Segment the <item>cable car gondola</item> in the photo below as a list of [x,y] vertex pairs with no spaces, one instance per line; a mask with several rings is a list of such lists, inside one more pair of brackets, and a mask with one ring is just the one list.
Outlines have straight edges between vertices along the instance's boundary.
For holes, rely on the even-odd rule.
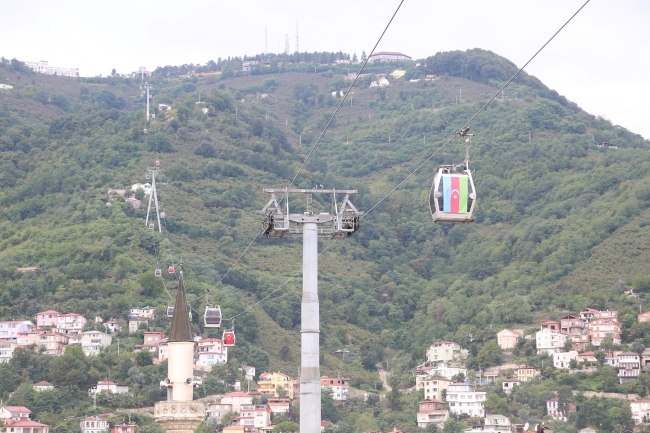
[[[464,164],[460,166],[452,165],[440,165],[436,170],[430,193],[429,203],[432,216],[434,222],[471,222],[475,221],[473,214],[476,203],[476,192],[471,172],[469,168],[469,149],[471,134],[467,134],[468,128],[458,132],[461,137],[465,137],[466,147],[466,156]],[[457,168],[461,168],[460,173]]]
[[149,224],[149,229],[154,230],[154,224],[152,223]]
[[222,318],[220,306],[214,306],[207,305],[204,316],[204,327],[209,328],[219,328],[221,325]]
[[167,317],[172,318],[174,313],[174,306],[168,306],[167,309]]
[[234,347],[235,345],[235,334],[234,330],[227,330],[229,331],[224,331],[222,339],[222,343],[224,347]]
[[174,266],[169,266],[168,268],[168,272],[169,274],[173,274],[175,273]]
[[155,271],[155,275],[156,277],[160,277],[162,276],[162,272],[160,268],[156,268]]

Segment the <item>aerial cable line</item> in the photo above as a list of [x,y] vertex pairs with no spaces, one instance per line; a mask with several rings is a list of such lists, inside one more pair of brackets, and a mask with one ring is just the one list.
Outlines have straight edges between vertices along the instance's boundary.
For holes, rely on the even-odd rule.
[[[504,90],[506,86],[510,84],[537,55],[554,39],[591,0],[587,0],[553,35],[501,88],[459,129],[462,130],[466,129],[474,119],[496,98],[498,94]],[[389,192],[367,211],[362,215],[361,219],[369,213],[409,179],[413,175],[417,172],[456,137],[456,133],[454,133],[445,143],[426,159],[414,170],[400,182]]]
[[[535,57],[563,30],[573,19],[591,0],[587,0],[553,35],[501,88],[466,122],[461,129],[465,128],[486,108],[488,104],[492,102],[500,92],[504,90],[506,86],[512,82]],[[389,192],[384,196],[360,217],[365,217],[417,172],[456,137],[456,132],[449,139],[427,158],[414,170],[400,182]],[[262,299],[240,313],[231,318],[235,318],[245,313],[260,304],[287,284],[291,280],[297,276],[302,271],[298,271],[290,277],[273,291]],[[334,239],[323,251],[319,252],[319,256],[329,249],[339,239]]]
[[[287,188],[291,187],[304,167],[335,117],[341,107],[366,66],[389,27],[405,0],[401,0],[397,8],[391,17],[388,23],[385,27],[375,45],[349,87],[338,106],[321,133],[297,172]],[[262,231],[262,229],[260,229],[248,245],[243,252],[218,282],[221,283],[231,270],[235,267],[246,252]]]
[[366,66],[393,20],[404,2],[404,0],[401,0],[397,8],[384,29],[376,43],[349,87],[335,111],[319,136],[316,142],[312,147],[307,156],[287,188],[291,188],[299,174],[306,164],[316,147],[319,143],[341,107]]

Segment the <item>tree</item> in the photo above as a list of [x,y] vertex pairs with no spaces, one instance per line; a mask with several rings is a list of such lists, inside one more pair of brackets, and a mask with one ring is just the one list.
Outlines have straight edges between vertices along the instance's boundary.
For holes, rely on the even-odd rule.
[[287,391],[281,386],[279,385],[277,385],[275,391],[276,397],[281,398],[286,398],[288,395]]
[[461,433],[463,432],[465,428],[464,424],[460,421],[454,418],[449,418],[445,423],[442,432],[445,433]]
[[466,378],[465,377],[464,373],[460,372],[459,373],[453,376],[452,376],[451,380],[456,383],[464,382]]
[[139,188],[135,190],[134,196],[136,200],[140,200],[140,201],[144,199],[145,195],[144,189],[140,188]]
[[332,392],[331,388],[327,387],[323,387],[321,394],[321,413],[323,419],[327,419],[334,423],[336,423],[339,419],[339,415],[338,408],[335,404],[332,396]]
[[365,50],[362,51],[361,60],[362,62],[366,60],[367,58],[367,56]]
[[252,131],[255,136],[260,137],[261,137],[264,131],[264,123],[261,119],[257,118],[253,121],[252,126]]
[[116,74],[116,70],[114,67],[111,72],[111,76],[115,77],[117,73]]
[[153,355],[150,351],[146,350],[141,350],[135,354],[135,360],[137,364],[141,367],[151,365],[153,364]]
[[80,346],[73,345],[66,346],[64,354],[58,357],[54,358],[50,364],[50,377],[53,384],[60,386],[77,386],[81,387],[87,385],[88,373],[88,365],[86,357]]
[[276,425],[273,429],[273,433],[291,433],[298,432],[300,428],[300,425],[294,422],[290,421],[285,421]]
[[500,397],[496,394],[492,393],[488,395],[488,396],[484,404],[485,411],[492,414],[508,415],[508,399],[505,397]]
[[145,296],[153,296],[158,290],[162,288],[162,284],[160,278],[155,276],[154,271],[149,271],[144,273],[138,278],[138,282],[141,288],[141,293]]
[[215,149],[210,143],[204,142],[194,151],[195,154],[201,156],[208,158],[212,158],[216,157],[216,151]]
[[352,59],[352,63],[358,63],[358,58],[356,52],[353,55]]

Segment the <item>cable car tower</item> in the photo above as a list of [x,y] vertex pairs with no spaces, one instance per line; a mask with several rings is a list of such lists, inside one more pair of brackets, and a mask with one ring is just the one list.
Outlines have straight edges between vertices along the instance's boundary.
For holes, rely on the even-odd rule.
[[159,165],[160,163],[157,159],[155,167],[148,167],[147,170],[148,176],[152,177],[151,178],[151,191],[149,195],[149,199],[146,218],[145,226],[153,230],[154,226],[153,222],[149,224],[149,219],[151,207],[152,199],[153,198],[155,205],[155,210],[157,218],[159,232],[162,232],[160,223],[161,215],[159,211],[159,207],[156,187],[155,176],[157,174],[159,174]]
[[[271,194],[271,198],[264,208],[256,213],[264,216],[262,232],[269,238],[303,237],[303,293],[301,309],[301,358],[300,381],[300,433],[320,433],[321,425],[321,388],[319,362],[319,310],[318,287],[318,237],[337,239],[348,237],[358,230],[363,212],[358,211],[350,201],[349,196],[358,192],[356,190],[292,189],[264,189],[264,192]],[[312,194],[332,194],[332,213],[314,213],[312,209]],[[307,208],[304,213],[289,213],[289,194],[301,194],[306,197]],[[284,208],[278,203],[276,194],[283,194],[286,204]],[[341,205],[337,204],[337,194],[345,194]]]

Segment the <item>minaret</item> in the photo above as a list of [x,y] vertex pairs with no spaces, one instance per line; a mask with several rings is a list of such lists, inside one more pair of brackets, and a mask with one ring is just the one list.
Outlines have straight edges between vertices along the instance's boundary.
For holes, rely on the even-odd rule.
[[167,401],[155,403],[155,421],[168,433],[192,433],[205,418],[205,407],[203,403],[198,401],[193,401],[193,377],[194,343],[192,335],[188,309],[183,282],[183,273],[181,267],[177,294],[168,346],[168,374],[166,379],[161,382],[161,386],[167,386]]

